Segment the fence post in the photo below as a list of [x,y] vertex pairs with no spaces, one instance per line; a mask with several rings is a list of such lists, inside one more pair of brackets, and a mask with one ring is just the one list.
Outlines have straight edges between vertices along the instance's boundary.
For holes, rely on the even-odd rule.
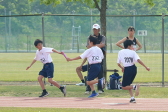
[[42,34],[43,46],[45,46],[45,42],[44,31],[44,11],[42,14]]
[[6,9],[4,9],[5,15],[5,51],[8,52],[8,48],[7,35],[7,24],[6,13]]
[[62,36],[59,37],[61,37],[60,42],[60,51],[62,51]]
[[16,38],[17,42],[17,46],[16,44],[17,48],[17,52],[19,52],[19,37],[17,36]]
[[77,53],[79,53],[79,36],[77,36]]
[[146,48],[145,37],[143,35],[142,39],[143,38],[144,49],[144,53],[146,53]]
[[29,45],[28,40],[28,34],[27,36],[27,53],[29,49],[28,47],[29,47],[28,43]]
[[162,47],[162,87],[166,86],[164,84],[164,18],[165,16],[163,12],[162,15],[162,45],[161,43]]
[[110,53],[112,53],[112,37],[110,35]]
[[30,38],[29,43],[29,52],[31,52],[31,35],[30,37],[29,40]]
[[[44,11],[42,14],[42,35],[43,45],[45,48],[45,43],[44,30]],[[46,86],[46,81],[44,77],[44,83]]]

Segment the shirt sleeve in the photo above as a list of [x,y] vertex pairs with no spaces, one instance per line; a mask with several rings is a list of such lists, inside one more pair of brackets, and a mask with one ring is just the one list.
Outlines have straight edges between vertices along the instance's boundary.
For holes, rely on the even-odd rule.
[[34,58],[34,60],[38,61],[39,60],[40,60],[38,55],[36,51],[36,54]]
[[45,47],[44,52],[49,53],[53,53],[52,49],[53,51],[53,48],[46,48]]
[[83,59],[84,59],[88,57],[90,53],[90,49],[87,49],[84,53],[79,56]]
[[120,52],[118,54],[117,63],[121,63]]
[[134,58],[137,63],[138,58],[139,60],[140,58],[136,52],[134,50]]
[[106,38],[104,35],[101,42],[103,44],[105,44]]
[[102,53],[101,54],[102,59],[104,59],[103,51],[100,49]]

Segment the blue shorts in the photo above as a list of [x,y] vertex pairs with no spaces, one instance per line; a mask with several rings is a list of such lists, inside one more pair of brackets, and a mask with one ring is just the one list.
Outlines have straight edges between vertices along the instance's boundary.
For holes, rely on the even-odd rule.
[[[101,71],[98,76],[98,79],[101,79],[103,76],[103,67],[101,62]],[[82,72],[84,72],[88,71],[89,67],[88,69],[88,65],[84,65],[83,67],[82,65]],[[89,66],[90,68],[90,65]]]
[[134,65],[127,67],[124,68],[124,71],[122,83],[122,87],[130,86],[134,80],[135,77],[137,73],[137,67]]
[[46,78],[53,78],[54,70],[54,66],[52,62],[51,63],[47,63],[43,65],[43,69],[39,72],[39,75],[41,75],[45,77]]
[[88,71],[88,65],[84,65],[83,67],[82,65],[82,70],[83,72]]
[[101,68],[101,64],[99,63],[95,64],[93,64],[89,65],[89,69],[87,79],[87,81],[91,81],[98,77],[98,76],[100,73],[102,69]]

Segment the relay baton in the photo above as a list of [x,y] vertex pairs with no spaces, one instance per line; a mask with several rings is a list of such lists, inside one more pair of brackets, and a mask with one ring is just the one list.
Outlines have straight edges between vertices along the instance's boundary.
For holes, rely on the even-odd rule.
[[67,60],[67,57],[65,53],[63,51],[62,54]]

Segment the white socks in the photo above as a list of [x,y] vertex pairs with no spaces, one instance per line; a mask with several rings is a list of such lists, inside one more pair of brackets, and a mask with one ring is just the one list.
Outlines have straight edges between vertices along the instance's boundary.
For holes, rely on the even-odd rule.
[[133,85],[133,90],[136,90],[136,85]]
[[136,99],[133,97],[131,97],[131,99]]

